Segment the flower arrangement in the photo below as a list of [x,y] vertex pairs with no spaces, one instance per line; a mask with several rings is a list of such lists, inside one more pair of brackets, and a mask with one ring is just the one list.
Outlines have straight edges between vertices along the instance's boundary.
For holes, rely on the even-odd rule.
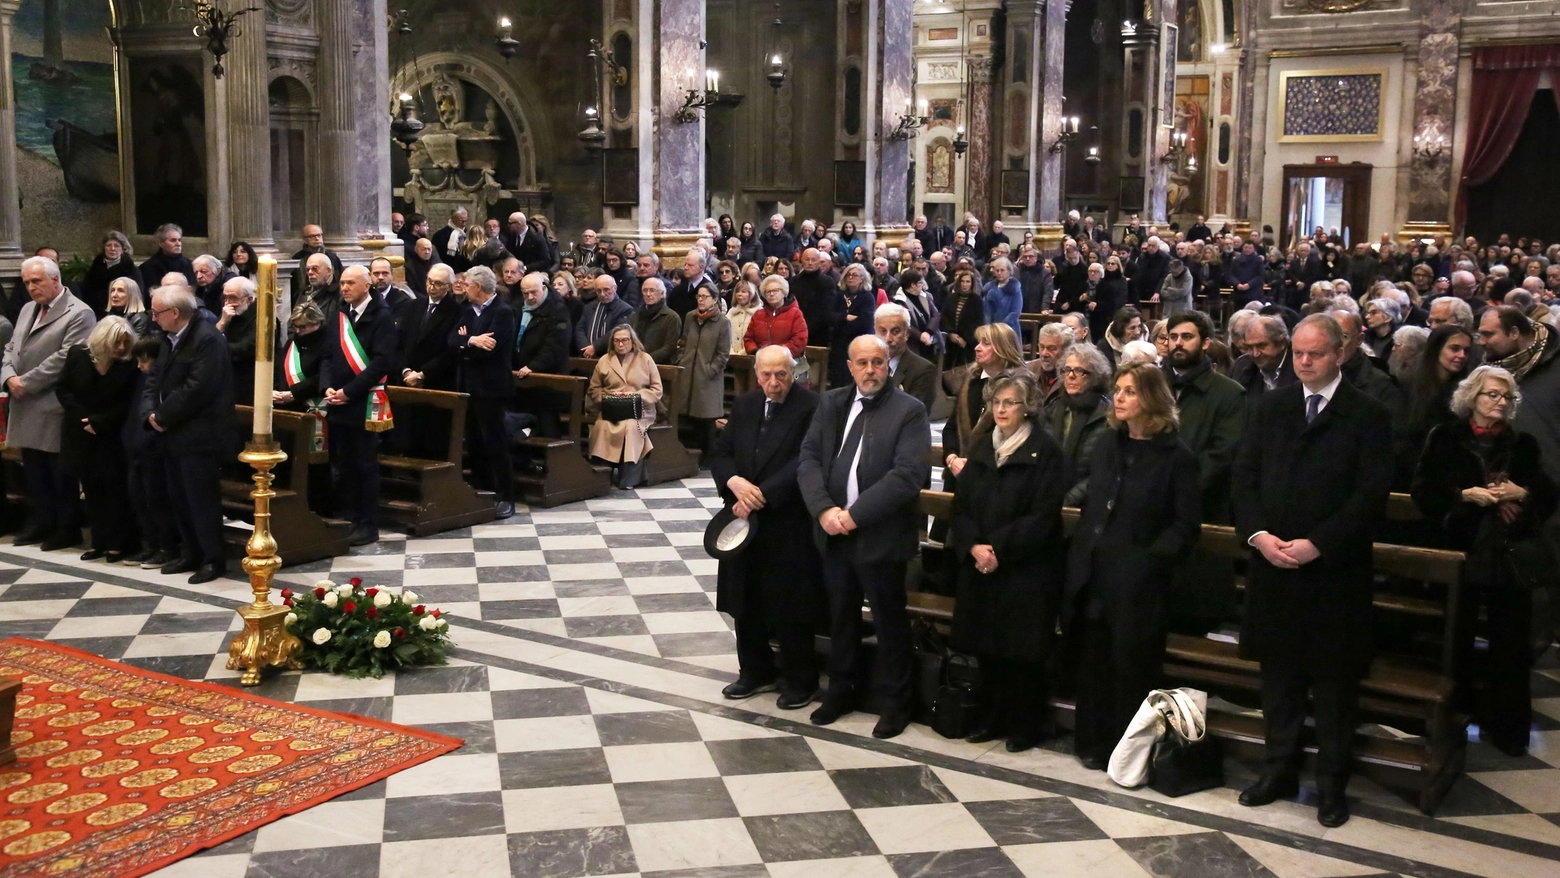
[[397,592],[372,587],[362,588],[362,579],[354,577],[345,585],[322,580],[309,590],[282,589],[283,604],[291,609],[286,619],[289,630],[303,641],[298,658],[308,665],[356,678],[368,676],[380,678],[385,670],[410,665],[444,664],[451,645],[445,612],[418,604],[416,595],[408,589]]

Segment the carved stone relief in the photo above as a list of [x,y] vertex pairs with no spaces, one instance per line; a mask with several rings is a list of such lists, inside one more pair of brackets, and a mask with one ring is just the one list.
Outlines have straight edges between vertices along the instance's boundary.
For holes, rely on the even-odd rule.
[[313,0],[266,0],[266,21],[270,23],[303,26],[308,26],[312,24],[314,15]]

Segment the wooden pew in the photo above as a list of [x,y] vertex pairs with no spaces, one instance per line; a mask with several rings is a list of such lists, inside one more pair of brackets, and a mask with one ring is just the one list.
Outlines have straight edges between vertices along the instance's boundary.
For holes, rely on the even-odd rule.
[[[1354,768],[1360,774],[1408,794],[1423,813],[1432,814],[1462,770],[1465,758],[1467,717],[1457,712],[1453,703],[1456,676],[1454,634],[1459,605],[1463,553],[1376,543],[1373,564],[1379,575],[1422,581],[1445,591],[1443,597],[1412,599],[1379,591],[1372,600],[1378,614],[1398,614],[1427,619],[1442,629],[1437,654],[1425,657],[1378,654],[1361,686],[1360,706],[1363,722],[1379,722],[1408,732],[1415,737],[1398,739],[1356,732]],[[1163,672],[1171,685],[1190,684],[1237,704],[1258,707],[1260,664],[1239,658],[1237,644],[1222,640],[1173,634],[1169,635]],[[1247,711],[1235,712],[1210,709],[1209,729],[1242,755],[1261,756],[1264,727],[1260,716]],[[909,593],[908,606],[912,616],[942,629],[951,624],[955,599],[941,595]],[[1246,558],[1250,551],[1228,526],[1204,525],[1199,548],[1225,557]],[[923,490],[919,510],[930,517],[946,519],[953,510],[952,494]],[[1060,724],[1069,725],[1074,704],[1054,697],[1051,704]],[[1063,509],[1064,522],[1070,531],[1078,523],[1078,509]],[[1390,503],[1396,515],[1408,514],[1402,499]]]
[[[662,401],[657,405],[657,420],[648,431],[653,450],[645,459],[644,485],[649,486],[680,479],[693,477],[698,472],[698,452],[690,450],[682,443],[678,433],[678,414],[668,403],[670,399],[677,398],[686,370],[679,366],[658,365],[663,387]],[[588,380],[595,370],[597,360],[583,357],[571,357],[569,363],[571,372]],[[580,439],[584,453],[589,451],[589,426],[595,419],[586,413],[580,420]]]
[[[514,448],[515,465],[514,470],[517,495],[531,506],[548,507],[607,494],[611,491],[610,470],[591,466],[581,453],[579,442],[570,437],[550,438],[533,435],[520,441]],[[578,424],[584,419],[584,403],[588,379],[576,376],[533,373],[525,378],[515,380],[515,388],[546,390],[569,398],[562,420],[567,424]]]
[[449,413],[450,432],[448,446],[442,459],[427,459],[381,453],[378,457],[382,472],[380,514],[420,536],[492,521],[496,518],[495,498],[491,492],[475,490],[465,481],[462,468],[462,454],[467,394],[396,386],[387,387],[393,413],[419,407],[440,409]]
[[[328,452],[311,449],[315,418],[303,413],[279,409],[272,412],[273,434],[289,458],[274,473],[271,528],[284,563],[289,565],[349,554],[348,535],[351,522],[323,518],[310,508],[309,465],[328,463]],[[221,484],[223,513],[229,518],[253,523],[252,471],[246,464],[238,463],[227,467]],[[229,557],[243,557],[250,530],[231,527],[223,529]],[[250,406],[236,405],[233,419],[236,426],[246,427],[252,424],[253,411]]]
[[824,346],[810,346],[805,347],[804,356],[809,365],[812,388],[820,394],[829,388],[828,379],[829,348]]

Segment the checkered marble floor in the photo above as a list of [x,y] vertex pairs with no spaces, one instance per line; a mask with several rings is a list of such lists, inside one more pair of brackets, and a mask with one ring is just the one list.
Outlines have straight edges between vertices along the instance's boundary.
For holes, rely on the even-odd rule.
[[[313,672],[269,675],[259,694],[433,729],[467,740],[459,751],[281,821],[167,868],[161,876],[526,876],[639,875],[741,878],[748,876],[1273,876],[1277,878],[1560,874],[1560,673],[1551,660],[1535,676],[1536,727],[1531,757],[1512,761],[1475,741],[1468,770],[1434,820],[1363,780],[1352,785],[1356,818],[1338,831],[1318,827],[1312,802],[1242,809],[1233,800],[1253,768],[1231,762],[1229,787],[1173,800],[1116,787],[1070,758],[1067,738],[1025,754],[946,740],[919,725],[889,743],[870,738],[872,716],[857,714],[821,730],[763,696],[733,705],[718,696],[735,665],[729,624],[713,609],[714,565],[701,550],[703,524],[719,502],[709,479],[693,479],[550,510],[523,511],[509,521],[418,540],[393,535],[348,557],[285,569],[279,578],[297,584],[359,576],[371,584],[412,588],[428,603],[452,611],[455,663],[361,682]],[[234,577],[198,588],[152,571],[77,562],[74,555],[0,545],[0,635],[49,639],[168,674],[237,683],[223,662],[248,585]]]

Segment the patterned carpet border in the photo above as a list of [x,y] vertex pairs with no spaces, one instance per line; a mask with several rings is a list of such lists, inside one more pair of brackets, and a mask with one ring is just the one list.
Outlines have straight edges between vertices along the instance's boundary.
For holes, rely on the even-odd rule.
[[0,674],[23,679],[12,740],[19,757],[0,771],[0,876],[138,876],[458,748],[459,739],[358,716],[333,713],[259,697],[228,686],[186,680],[128,666],[61,645],[13,637],[0,642]]

